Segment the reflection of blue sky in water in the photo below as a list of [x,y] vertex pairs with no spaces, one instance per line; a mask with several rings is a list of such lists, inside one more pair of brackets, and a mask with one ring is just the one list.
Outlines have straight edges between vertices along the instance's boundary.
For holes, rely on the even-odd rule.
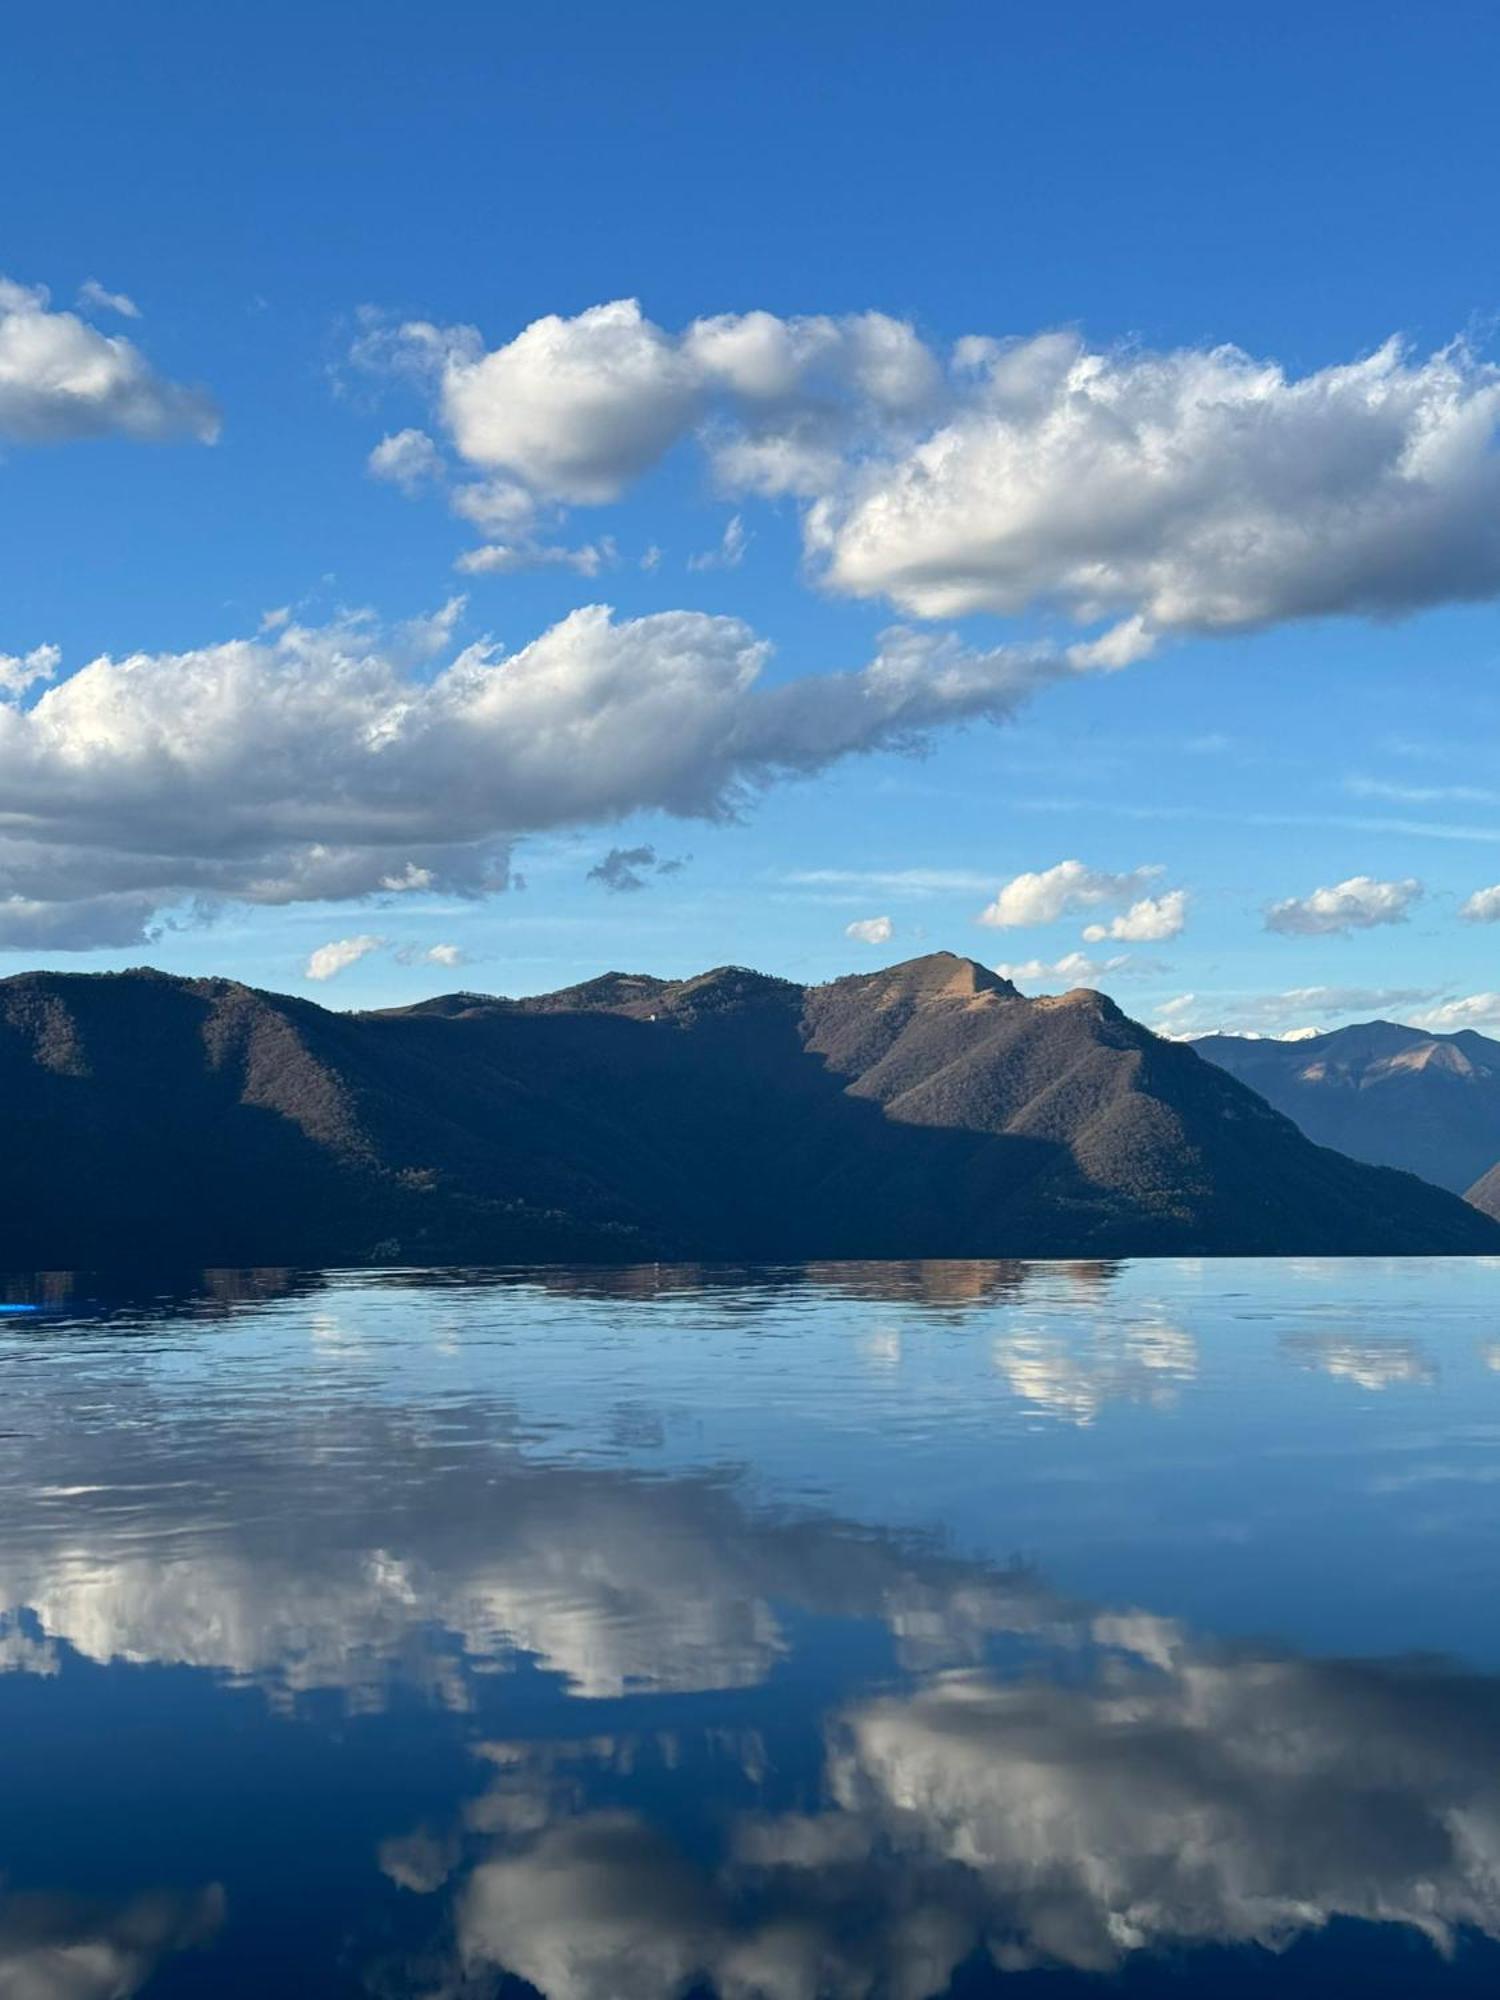
[[[0,1337],[0,1871],[0,1993],[8,2000],[81,2000],[138,1990],[158,1964],[164,1992],[268,1990],[312,1963],[328,1992],[491,1992],[498,1965],[577,2000],[685,1991],[696,1978],[743,1999],[940,1991],[961,1963],[1104,1969],[1165,1948],[1250,1945],[1335,1952],[1339,1919],[1385,1920],[1443,1947],[1470,1932],[1500,1936],[1500,1723],[1491,1479],[1500,1412],[1489,1270],[1439,1266],[854,1267],[713,1287],[680,1273],[563,1275],[519,1288],[374,1280],[259,1285],[259,1298],[51,1321]],[[1457,1979],[1476,1963],[1472,1940],[1452,1965],[1423,1946],[1422,1979]],[[1418,1650],[1471,1664],[1393,1665]]]

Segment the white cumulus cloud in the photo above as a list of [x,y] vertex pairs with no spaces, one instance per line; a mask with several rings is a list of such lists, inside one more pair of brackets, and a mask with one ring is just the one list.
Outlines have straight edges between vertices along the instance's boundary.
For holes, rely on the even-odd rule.
[[424,485],[441,479],[444,471],[442,456],[432,438],[419,428],[407,428],[382,438],[369,454],[367,468],[373,477],[395,484],[408,493],[414,493]]
[[162,379],[128,338],[104,335],[71,312],[51,310],[45,288],[27,287],[0,276],[0,439],[24,445],[48,444],[115,434],[149,442],[185,438],[211,444],[219,434],[219,415],[207,393]]
[[1236,349],[1097,352],[1071,335],[1056,334],[974,350],[974,381],[940,425],[909,448],[851,469],[824,498],[812,524],[830,584],[860,596],[883,596],[924,617],[1021,610],[1048,600],[1084,619],[1138,615],[1154,633],[1227,631],[1334,613],[1385,616],[1440,602],[1487,597],[1500,590],[1500,371],[1459,345],[1416,360],[1394,340],[1367,357],[1298,378]]
[[304,976],[311,981],[327,981],[384,946],[384,940],[378,936],[361,935],[354,937],[332,941],[316,949],[310,954],[304,969]]
[[34,685],[54,679],[61,662],[61,651],[56,645],[45,644],[32,649],[23,655],[0,654],[0,701],[16,699],[26,694]]
[[890,941],[895,927],[890,916],[881,915],[873,918],[856,920],[845,926],[845,935],[851,939],[871,945],[880,945]]
[[1159,896],[1139,899],[1106,923],[1089,924],[1083,931],[1084,941],[1092,943],[1107,941],[1154,942],[1169,939],[1180,934],[1186,922],[1187,892],[1181,889],[1173,889]]
[[1119,874],[1090,868],[1077,859],[1068,859],[1045,870],[1021,873],[1002,885],[992,902],[979,913],[976,922],[995,928],[1012,928],[1046,924],[1084,909],[1128,902],[1162,872],[1158,866],[1143,867]]
[[[762,311],[699,318],[678,334],[659,327],[629,299],[606,302],[571,317],[547,315],[488,352],[475,329],[414,322],[397,327],[367,316],[351,357],[358,365],[428,383],[436,415],[462,459],[522,491],[530,505],[612,502],[689,433],[698,436],[725,493],[815,499],[840,480],[848,456],[879,438],[907,437],[914,423],[942,407],[942,364],[910,325],[878,312],[785,319]],[[736,562],[748,533],[742,522],[709,564]]]
[[1461,906],[1460,916],[1469,922],[1488,923],[1500,922],[1500,883],[1473,892]]
[[592,308],[570,319],[551,314],[533,323],[502,348],[483,354],[450,349],[442,373],[440,405],[458,450],[473,464],[512,472],[538,494],[557,500],[596,503],[616,499],[628,483],[650,467],[694,418],[699,392],[699,376],[677,344],[644,317],[636,301],[622,300]]
[[1423,884],[1414,878],[1385,882],[1362,874],[1316,890],[1301,898],[1290,898],[1271,904],[1265,912],[1265,929],[1286,935],[1335,935],[1408,921],[1411,908],[1424,894]]

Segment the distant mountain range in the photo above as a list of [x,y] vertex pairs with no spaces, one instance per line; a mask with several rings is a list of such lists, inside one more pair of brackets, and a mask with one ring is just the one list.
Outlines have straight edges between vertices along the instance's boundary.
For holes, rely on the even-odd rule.
[[[1310,1139],[1360,1160],[1400,1168],[1456,1193],[1466,1193],[1490,1213],[1500,1215],[1500,1177],[1490,1174],[1500,1160],[1500,1043],[1473,1031],[1440,1034],[1377,1020],[1290,1042],[1219,1035],[1198,1039],[1191,1045],[1290,1117]],[[1490,1194],[1475,1184],[1490,1175]]]
[[0,1262],[7,1267],[719,1259],[1500,1251],[1500,1227],[1444,1191],[1314,1146],[1284,1116],[1189,1047],[1160,1040],[1092,991],[1031,1000],[976,963],[942,953],[812,988],[730,967],[678,982],[616,973],[560,993],[518,1001],[461,993],[401,1010],[349,1015],[217,979],[181,980],[146,970],[112,975],[28,974],[0,982]]

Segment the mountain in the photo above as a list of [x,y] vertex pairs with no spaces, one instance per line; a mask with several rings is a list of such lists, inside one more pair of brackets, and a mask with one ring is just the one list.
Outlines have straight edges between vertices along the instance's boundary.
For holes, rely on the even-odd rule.
[[1500,1163],[1475,1182],[1468,1190],[1466,1196],[1467,1201],[1487,1216],[1500,1222]]
[[100,975],[27,974],[0,982],[0,1265],[7,1267],[644,1260],[1500,1251],[1500,1227],[1436,1188],[1314,1147],[1282,1116],[1187,1046],[1159,1040],[1093,991],[1031,1000],[973,961],[942,954],[809,988],[733,967],[677,982],[620,973],[525,1001],[459,993],[404,1009],[349,1015],[217,979],[181,980],[150,971]]
[[1363,1161],[1400,1168],[1461,1194],[1500,1160],[1500,1043],[1470,1030],[1441,1035],[1379,1020],[1290,1042],[1219,1035],[1198,1039],[1191,1045],[1291,1118],[1311,1140]]

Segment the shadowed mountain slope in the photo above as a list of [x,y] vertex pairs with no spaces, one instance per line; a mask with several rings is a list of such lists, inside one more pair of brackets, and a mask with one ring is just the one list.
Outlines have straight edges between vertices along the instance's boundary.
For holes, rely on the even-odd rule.
[[618,974],[521,1002],[462,993],[403,1009],[355,1016],[217,980],[179,980],[148,971],[109,975],[30,974],[0,982],[0,1259],[11,1269],[56,1265],[737,1259],[1500,1251],[1500,1227],[1433,1187],[1314,1148],[1286,1119],[1187,1047],[1159,1040],[1092,991],[1032,1001],[972,961],[939,954],[812,989],[731,967],[679,982]]
[[1500,1043],[1471,1030],[1442,1034],[1377,1020],[1290,1042],[1219,1035],[1194,1041],[1196,1052],[1228,1071],[1292,1119],[1310,1139],[1364,1161],[1401,1168],[1459,1194],[1500,1161]]

